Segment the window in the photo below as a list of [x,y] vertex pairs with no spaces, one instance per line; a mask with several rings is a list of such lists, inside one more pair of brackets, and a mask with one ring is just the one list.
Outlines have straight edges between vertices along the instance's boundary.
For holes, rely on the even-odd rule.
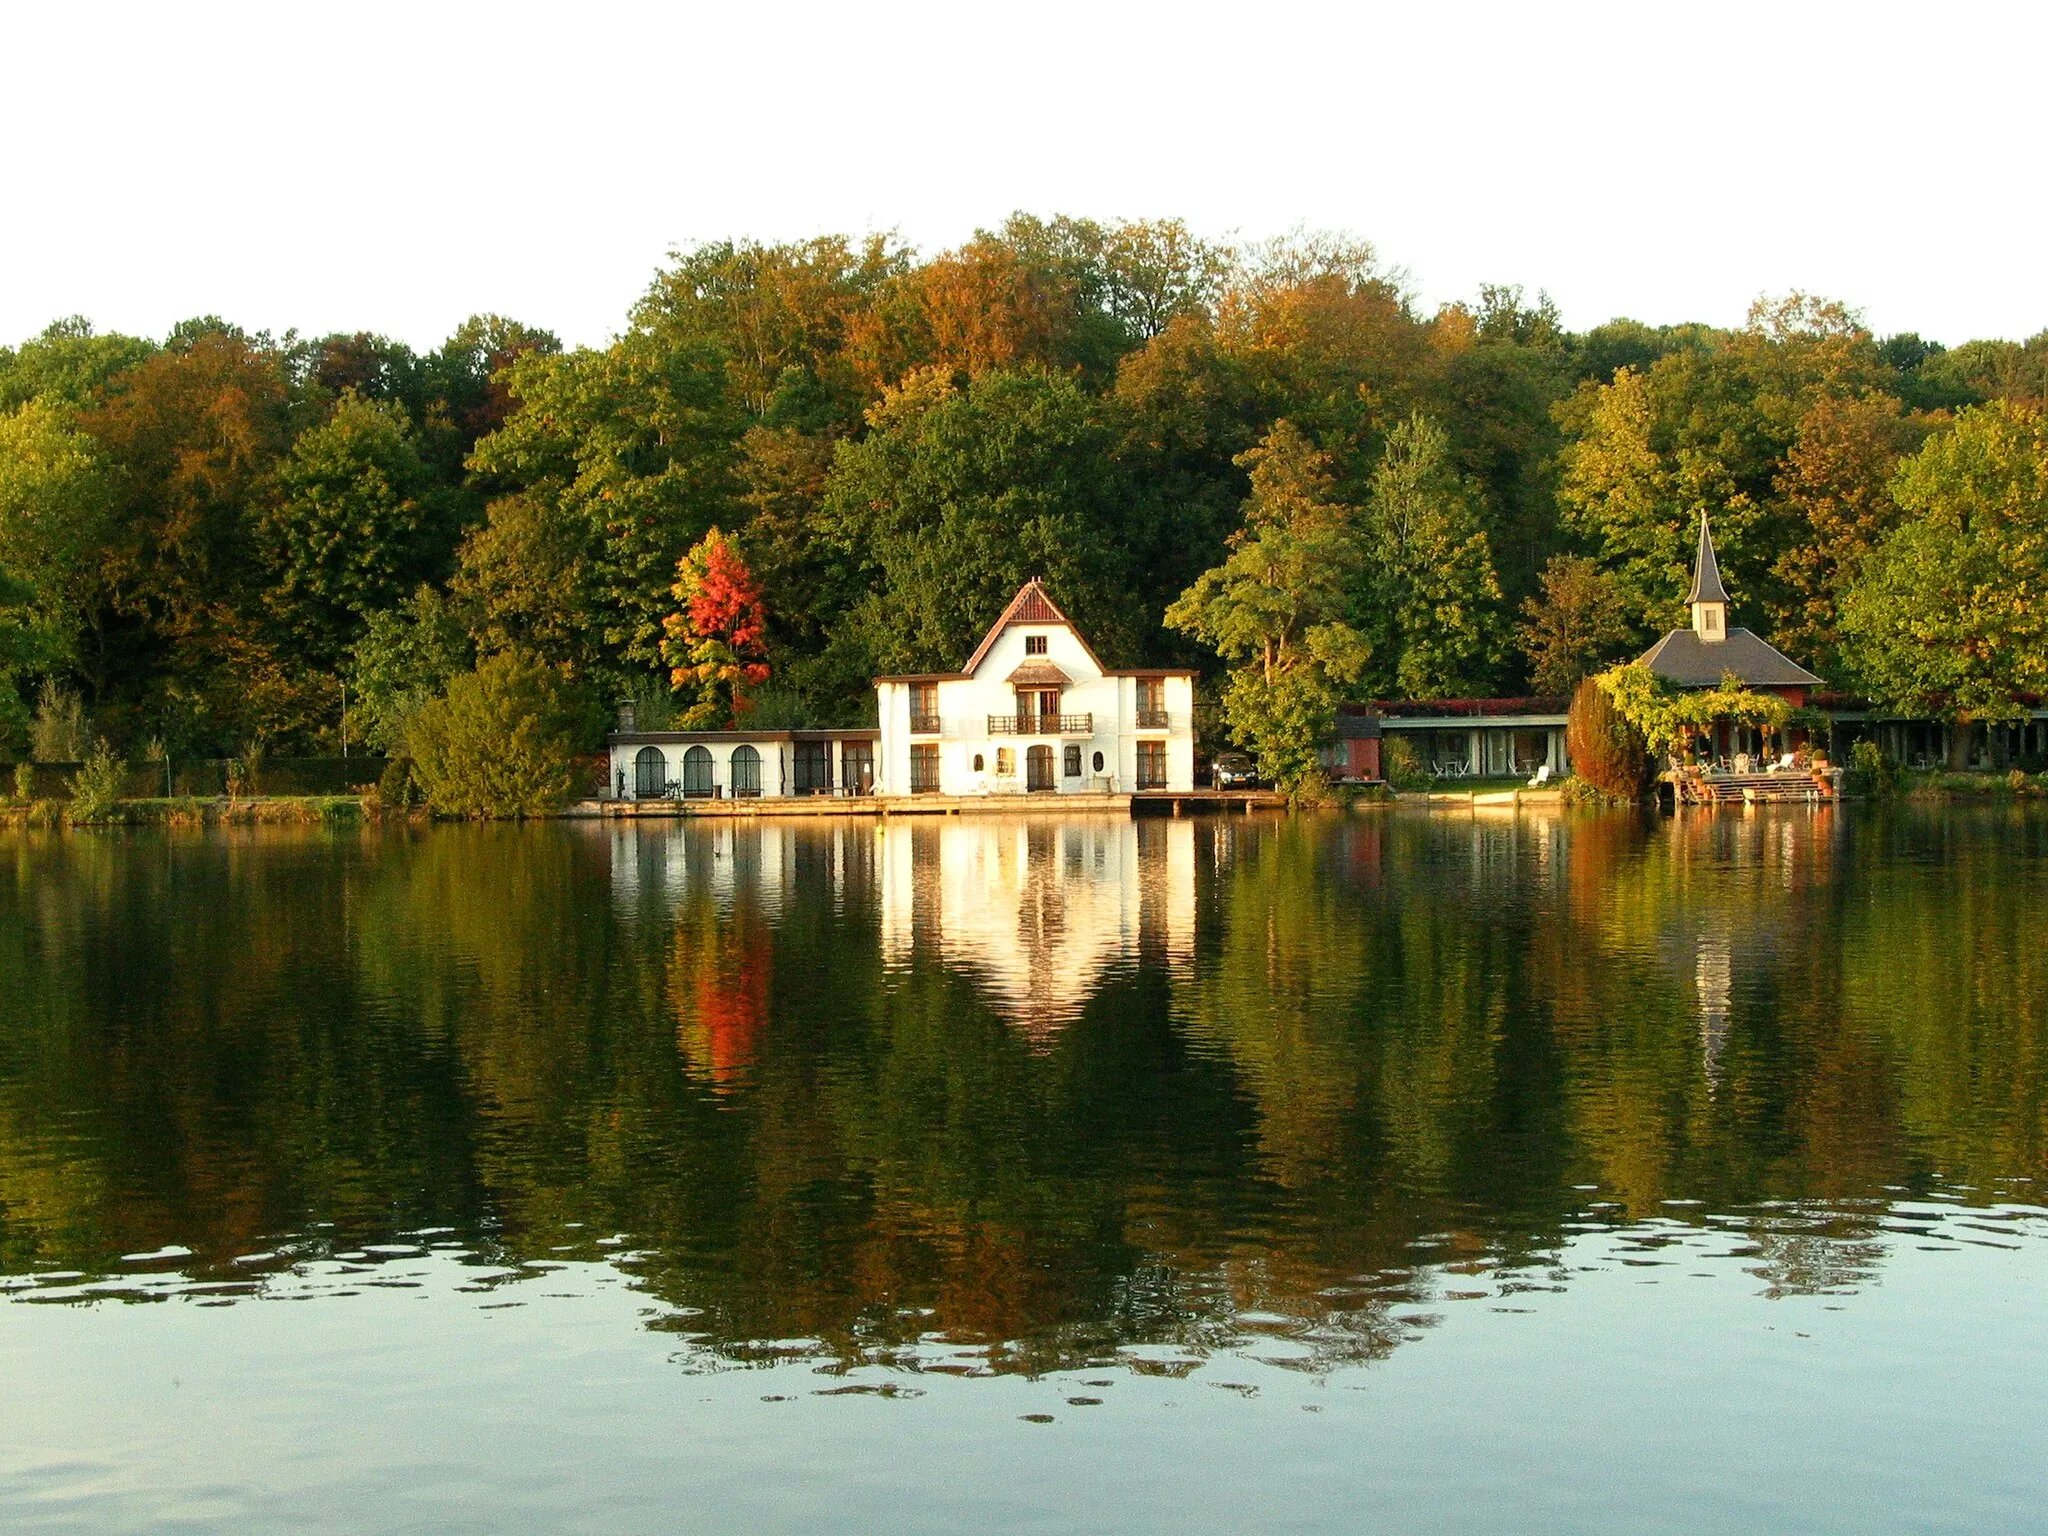
[[1166,743],[1159,741],[1139,741],[1137,745],[1137,789],[1165,789],[1167,782],[1166,759]]
[[1093,753],[1092,760],[1093,771],[1100,774],[1105,768],[1105,758],[1103,752],[1097,751]]
[[1164,684],[1162,679],[1146,678],[1137,680],[1137,727],[1141,730],[1166,728],[1168,723],[1164,705]]
[[1064,747],[1063,760],[1063,776],[1071,778],[1082,776],[1082,748],[1077,744],[1069,744]]
[[710,751],[701,745],[693,745],[684,754],[684,792],[687,797],[711,798],[714,792],[713,763]]
[[980,753],[975,753],[972,759],[972,768],[974,772],[979,773],[984,771],[985,765],[985,760],[984,755]]
[[747,743],[734,748],[730,762],[730,776],[732,792],[735,797],[757,797],[760,793],[760,756],[757,749]]
[[801,795],[829,792],[833,785],[831,743],[823,741],[798,741],[794,747],[794,793]]
[[940,787],[939,768],[939,747],[935,744],[913,744],[910,748],[910,789],[912,793],[928,793],[938,791]]
[[940,734],[938,684],[929,682],[910,684],[910,730],[912,734]]
[[663,753],[655,746],[642,747],[634,759],[634,798],[658,798],[665,792],[666,763]]
[[1048,637],[1044,635],[1027,635],[1025,641],[1025,650],[1027,655],[1046,655],[1048,650]]
[[998,748],[996,755],[996,772],[998,776],[1015,776],[1015,757],[1014,748]]

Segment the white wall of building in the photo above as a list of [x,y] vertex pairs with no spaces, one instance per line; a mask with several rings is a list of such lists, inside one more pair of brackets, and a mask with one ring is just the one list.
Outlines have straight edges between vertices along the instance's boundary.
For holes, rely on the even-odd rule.
[[[878,684],[881,736],[877,757],[877,791],[889,796],[911,794],[911,745],[938,745],[941,793],[948,795],[1027,794],[1027,751],[1035,745],[1052,748],[1055,793],[1129,793],[1138,787],[1139,741],[1163,741],[1166,746],[1166,789],[1185,792],[1194,788],[1193,680],[1185,675],[1162,678],[1166,730],[1138,729],[1139,678],[1103,672],[1069,625],[1014,623],[999,635],[972,677],[936,681],[940,734],[910,734],[914,684],[889,680]],[[990,718],[1016,719],[1018,689],[1008,680],[1022,665],[1048,661],[1070,679],[1060,691],[1062,716],[1091,716],[1088,733],[1030,736],[989,730]],[[1066,773],[1067,747],[1080,749],[1080,774]],[[1026,640],[1034,635],[1046,638],[1044,654],[1029,654]]]

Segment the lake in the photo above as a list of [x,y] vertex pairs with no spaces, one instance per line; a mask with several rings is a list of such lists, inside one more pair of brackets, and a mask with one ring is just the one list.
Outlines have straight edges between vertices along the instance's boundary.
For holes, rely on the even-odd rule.
[[1584,813],[1058,820],[1015,816],[5,835],[0,854],[0,1521],[8,1531],[1808,1531],[2048,1529],[2038,1488],[2048,1424],[2048,812],[2007,808],[1791,808],[1667,818]]

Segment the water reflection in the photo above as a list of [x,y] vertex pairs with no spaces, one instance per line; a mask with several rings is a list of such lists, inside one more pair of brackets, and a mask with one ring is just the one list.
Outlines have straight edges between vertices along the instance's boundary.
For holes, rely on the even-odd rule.
[[1007,817],[465,829],[394,835],[287,831],[11,838],[0,853],[0,1267],[17,1297],[47,1302],[182,1295],[210,1304],[428,1282],[405,1266],[460,1267],[484,1306],[575,1265],[637,1287],[692,1370],[804,1357],[834,1368],[1000,1373],[1105,1367],[1175,1373],[1221,1353],[1313,1372],[1380,1357],[1461,1301],[1503,1308],[1568,1284],[1594,1238],[1599,1262],[1677,1278],[1685,1265],[1737,1264],[1763,1295],[1853,1294],[1897,1247],[2024,1242],[2043,1163],[2046,818],[2026,810],[1854,817],[1797,810],[1715,818],[1407,817],[1066,822]]

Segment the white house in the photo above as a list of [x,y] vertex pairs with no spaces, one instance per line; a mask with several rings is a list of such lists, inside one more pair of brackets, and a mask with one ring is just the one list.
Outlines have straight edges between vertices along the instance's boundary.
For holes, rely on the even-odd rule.
[[1036,579],[1021,588],[959,672],[877,678],[880,730],[874,790],[880,796],[1189,792],[1194,776],[1193,671],[1177,669],[1115,669],[1106,667]]

